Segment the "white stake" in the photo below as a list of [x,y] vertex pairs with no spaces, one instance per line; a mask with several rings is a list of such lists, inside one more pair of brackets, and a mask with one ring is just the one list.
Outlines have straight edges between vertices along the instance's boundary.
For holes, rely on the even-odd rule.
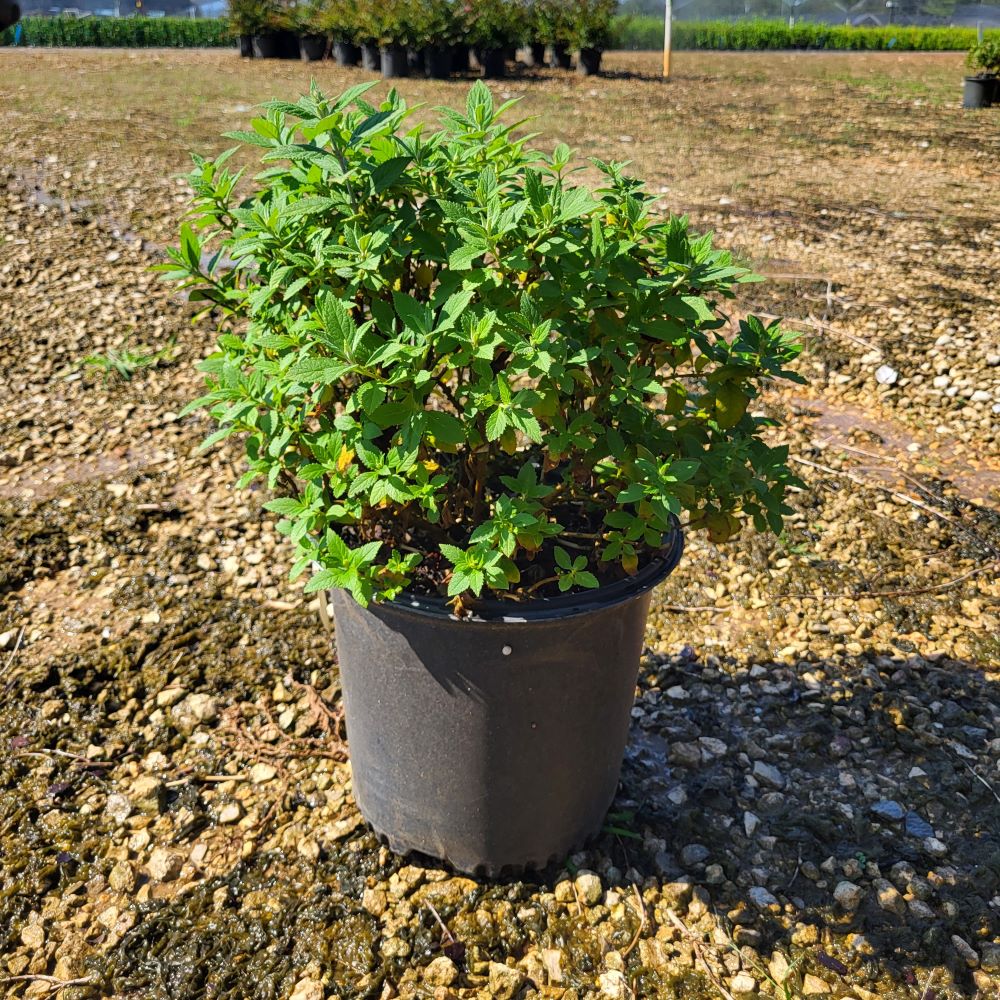
[[665,17],[664,38],[663,61],[663,79],[669,79],[670,75],[671,41],[672,0],[665,0]]

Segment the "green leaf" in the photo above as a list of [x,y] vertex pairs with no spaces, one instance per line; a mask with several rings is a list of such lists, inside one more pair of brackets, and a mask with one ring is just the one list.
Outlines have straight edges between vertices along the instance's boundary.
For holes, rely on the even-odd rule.
[[304,593],[309,594],[322,590],[334,589],[342,586],[343,572],[341,571],[329,569],[324,569],[313,575],[304,588]]
[[321,295],[317,303],[318,311],[324,329],[328,336],[329,342],[340,350],[344,350],[346,345],[351,343],[357,331],[356,325],[341,300],[331,293],[327,292]]
[[485,242],[472,241],[459,247],[449,255],[449,267],[455,270],[467,270],[471,268],[473,262],[487,252],[488,248]]
[[466,439],[465,428],[459,419],[447,412],[438,410],[424,410],[427,430],[435,439],[438,443],[452,446],[464,443]]
[[509,423],[507,410],[502,408],[497,408],[490,413],[486,423],[486,431],[487,439],[491,441],[495,441],[499,439],[507,428]]
[[456,546],[444,543],[439,545],[440,551],[452,565],[457,565],[464,559],[465,555],[464,551]]
[[269,501],[263,505],[266,510],[290,517],[298,515],[302,510],[302,505],[298,500],[291,498],[278,498]]
[[351,371],[352,366],[338,360],[325,358],[314,358],[301,361],[291,367],[287,375],[294,380],[308,383],[331,384],[339,382],[347,372]]

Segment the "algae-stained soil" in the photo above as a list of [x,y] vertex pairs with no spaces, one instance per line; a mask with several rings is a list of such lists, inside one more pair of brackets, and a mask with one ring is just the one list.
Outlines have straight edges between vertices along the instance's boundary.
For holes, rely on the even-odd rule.
[[[498,94],[522,97],[546,147],[564,139],[587,155],[632,159],[665,211],[686,212],[773,277],[738,307],[785,315],[805,335],[808,387],[767,397],[806,484],[782,539],[696,544],[656,599],[621,790],[603,837],[557,869],[496,884],[456,876],[421,858],[396,859],[367,832],[353,804],[335,664],[314,607],[285,577],[288,559],[256,492],[233,493],[238,448],[199,455],[204,418],[176,416],[199,386],[191,364],[210,349],[211,330],[190,326],[188,306],[149,274],[184,207],[186,149],[220,150],[223,129],[243,127],[256,100],[294,95],[313,78],[332,91],[364,77],[328,66],[241,63],[233,52],[0,50],[0,342],[5,356],[0,432],[0,995],[258,1000],[376,997],[790,997],[996,997],[1000,988],[1000,315],[999,114],[959,109],[960,55],[679,54],[672,83],[655,80],[656,56],[612,54],[601,80],[544,72],[494,84]],[[461,99],[466,84],[401,81],[405,95],[432,105]],[[127,360],[160,352],[126,378],[83,359]]]

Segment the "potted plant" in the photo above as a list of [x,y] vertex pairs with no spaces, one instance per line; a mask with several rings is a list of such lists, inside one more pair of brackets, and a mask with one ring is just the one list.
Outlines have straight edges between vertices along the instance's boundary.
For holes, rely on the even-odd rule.
[[361,57],[361,65],[363,69],[373,72],[379,72],[381,68],[381,48],[377,37],[381,27],[377,7],[377,0],[356,0],[356,41],[359,46]]
[[489,78],[500,78],[506,74],[507,49],[519,43],[523,31],[524,11],[518,0],[468,0],[466,7],[468,14],[468,29],[467,36],[483,76]]
[[419,70],[431,79],[446,79],[451,75],[453,60],[453,47],[464,38],[463,9],[456,0],[424,0],[417,9],[414,30],[420,55]]
[[357,0],[333,0],[324,6],[320,20],[320,24],[332,40],[332,54],[337,64],[344,67],[357,65],[361,59],[361,48],[355,43],[361,32],[359,8]]
[[610,40],[612,21],[617,8],[617,0],[577,0],[574,10],[574,40],[579,50],[578,70],[584,75],[595,75],[599,73],[603,52]]
[[533,33],[541,44],[550,46],[550,68],[571,69],[570,47],[572,42],[574,18],[572,0],[534,0],[531,9]]
[[379,0],[368,3],[365,9],[365,34],[373,39],[379,48],[381,73],[384,78],[398,78],[407,76],[409,72],[407,49],[414,39],[414,28],[419,5],[423,0]]
[[322,61],[327,53],[329,42],[323,23],[325,11],[323,7],[324,0],[307,0],[307,2],[299,3],[293,8],[291,17],[299,42],[300,57],[304,61]]
[[615,163],[594,162],[604,178],[596,192],[571,185],[571,151],[533,152],[503,120],[485,84],[475,83],[463,109],[442,110],[442,131],[415,144],[409,109],[395,91],[373,107],[358,86],[331,100],[315,89],[295,105],[274,101],[253,129],[229,136],[263,148],[269,169],[240,204],[226,161],[195,158],[193,215],[163,270],[223,319],[218,351],[201,363],[209,391],[184,411],[206,407],[219,426],[204,445],[241,435],[250,464],[240,486],[260,480],[280,495],[265,504],[297,551],[292,577],[315,567],[307,593],[331,592],[356,799],[363,814],[396,850],[420,849],[465,869],[491,872],[560,858],[599,829],[617,786],[652,588],[673,569],[682,551],[679,518],[722,542],[748,522],[757,530],[781,531],[789,473],[786,448],[770,447],[761,435],[774,422],[750,406],[765,381],[785,378],[799,347],[774,324],[747,317],[731,330],[720,308],[751,275],[679,218],[659,221],[650,214],[651,197]]
[[279,0],[262,0],[259,13],[259,26],[252,36],[253,57],[261,58],[298,59],[300,55],[297,33],[295,29],[294,7]]
[[268,23],[269,5],[259,0],[230,0],[228,17],[231,30],[239,37],[241,57],[250,57],[254,56],[253,45],[253,37],[265,34]]
[[963,91],[963,108],[985,108],[1000,100],[1000,39],[989,38],[980,42],[969,51],[966,64],[975,71],[975,75],[965,77]]

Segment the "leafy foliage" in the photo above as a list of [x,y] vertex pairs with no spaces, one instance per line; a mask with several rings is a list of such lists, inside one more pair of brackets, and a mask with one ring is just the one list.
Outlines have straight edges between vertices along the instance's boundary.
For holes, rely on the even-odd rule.
[[[674,22],[672,26],[672,45],[677,50],[758,50],[805,49],[926,51],[960,51],[968,49],[976,43],[976,28],[906,26],[858,27],[801,21],[790,27],[786,21],[746,20],[736,22],[724,21]],[[614,18],[610,48],[629,49],[661,49],[663,42],[663,17],[625,15]],[[1000,32],[987,30],[986,38],[1000,37]]]
[[995,37],[989,37],[978,43],[968,52],[967,61],[969,68],[986,75],[993,75],[1000,74],[1000,34]]
[[501,118],[515,101],[496,108],[487,86],[475,84],[463,110],[441,109],[439,132],[408,124],[412,111],[394,90],[377,108],[364,100],[365,84],[330,100],[315,88],[297,103],[271,102],[249,131],[228,136],[262,151],[265,168],[247,199],[237,202],[229,150],[213,161],[194,157],[195,207],[164,270],[221,321],[220,349],[202,364],[210,391],[187,409],[207,407],[219,425],[206,446],[236,433],[245,436],[249,467],[241,486],[259,478],[288,494],[268,504],[299,551],[296,575],[315,561],[324,568],[309,587],[347,586],[361,603],[396,594],[405,586],[446,586],[450,596],[508,591],[514,596],[599,585],[632,573],[655,556],[679,515],[723,541],[749,520],[759,530],[781,531],[788,472],[786,449],[769,447],[760,436],[770,421],[752,414],[752,403],[765,380],[787,378],[798,347],[778,326],[750,317],[730,331],[719,307],[751,274],[679,218],[657,220],[648,213],[651,199],[620,163],[593,161],[603,179],[596,192],[571,184],[572,152],[561,144],[550,154],[534,151]]
[[[977,46],[975,28],[899,26],[871,28],[801,22],[791,27],[784,21],[747,21],[739,22],[674,22],[672,41],[676,49],[779,49],[816,48],[850,50],[964,51]],[[229,19],[23,17],[21,45],[38,46],[191,47],[232,47],[238,35],[285,25],[276,0],[237,0]],[[420,44],[465,40],[486,47],[502,47],[524,39],[571,44],[580,39],[568,0],[540,0],[532,5],[531,19],[510,0],[494,6],[482,0],[459,7],[445,0],[414,6],[412,31]],[[313,25],[304,28],[330,33],[342,41],[365,41],[364,13],[375,0],[339,0],[317,5]],[[659,49],[663,43],[663,17],[619,15],[610,24],[606,49]],[[492,41],[474,41],[470,36],[472,11],[484,11],[479,35]],[[985,33],[986,44],[998,45],[1000,31],[988,29]],[[13,44],[13,27],[0,33],[0,46]],[[547,21],[541,18],[546,8],[557,13]],[[522,23],[533,38],[520,38]],[[503,35],[488,34],[491,24]]]
[[465,0],[467,30],[463,38],[468,44],[484,50],[503,49],[523,42],[526,14],[522,0]]
[[[21,20],[23,36],[20,44],[29,46],[156,47],[232,47],[235,43],[233,30],[226,19],[156,18],[137,17],[121,18],[55,16],[51,17],[28,17]],[[0,32],[0,46],[13,44],[14,29]]]

